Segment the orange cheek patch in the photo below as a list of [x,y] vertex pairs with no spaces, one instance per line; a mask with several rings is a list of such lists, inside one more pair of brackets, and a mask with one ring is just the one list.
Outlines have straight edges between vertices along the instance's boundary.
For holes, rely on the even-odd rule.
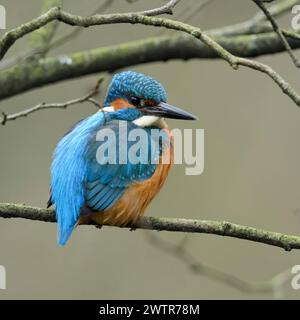
[[148,106],[152,107],[156,105],[156,102],[152,100],[145,100],[145,105]]
[[111,106],[116,110],[118,110],[128,108],[134,108],[134,106],[129,104],[129,102],[128,101],[124,99],[119,98],[117,99],[113,101],[112,100]]

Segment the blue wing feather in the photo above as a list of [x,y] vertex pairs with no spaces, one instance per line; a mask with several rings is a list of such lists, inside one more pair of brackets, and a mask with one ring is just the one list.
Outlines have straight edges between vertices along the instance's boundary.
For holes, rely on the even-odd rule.
[[[103,142],[98,142],[94,141],[94,146],[90,148],[88,171],[88,185],[86,197],[88,206],[94,210],[102,211],[109,208],[121,197],[128,186],[135,182],[142,181],[150,178],[153,174],[157,165],[156,163],[151,163],[150,159],[145,163],[132,164],[127,160],[127,164],[122,164],[118,163],[119,159],[119,155],[122,151],[123,146],[119,139],[120,131],[120,121],[112,121],[106,124],[105,128],[110,128],[116,133],[116,141],[112,141],[112,143],[116,142],[116,145],[108,146],[116,148],[116,152],[117,164],[106,163],[99,166],[95,156],[96,150]],[[149,140],[147,144],[148,148],[155,146],[157,148],[156,152],[158,156],[161,152],[160,144],[151,143],[150,129],[145,129]],[[133,123],[128,122],[122,124],[127,126],[127,132],[129,135],[130,131],[137,128]],[[127,141],[126,148],[131,149],[130,148],[136,141]],[[151,156],[151,152],[148,151],[149,157]]]
[[[103,113],[99,112],[80,122],[66,135],[62,139],[58,144],[55,151],[51,169],[51,200],[55,205],[58,224],[58,244],[65,245],[78,221],[81,208],[86,205],[93,210],[100,211],[108,209],[118,201],[128,186],[135,182],[146,180],[152,176],[155,171],[157,164],[150,161],[143,163],[133,164],[129,163],[123,164],[119,164],[119,152],[124,146],[119,140],[120,133],[119,128],[120,121],[114,120],[107,120]],[[99,130],[104,128],[111,128],[115,133],[117,138],[114,145],[109,146],[116,148],[117,160],[116,164],[107,163],[99,164],[96,158],[97,149],[104,143],[96,140],[96,135]],[[161,144],[153,143],[155,144],[148,143],[149,153],[149,157],[154,153],[156,159],[158,160],[161,153]],[[132,122],[126,122],[128,134],[133,129],[137,128]],[[150,135],[151,129],[145,127],[149,141],[152,139]],[[127,147],[130,148],[135,142],[128,141]]]
[[58,225],[58,244],[65,245],[78,221],[80,210],[85,201],[85,192],[84,187],[87,175],[87,167],[86,154],[91,136],[94,132],[101,128],[105,121],[103,113],[97,113],[80,122],[67,134],[63,137],[56,147],[51,168],[51,199],[56,208],[56,214]]

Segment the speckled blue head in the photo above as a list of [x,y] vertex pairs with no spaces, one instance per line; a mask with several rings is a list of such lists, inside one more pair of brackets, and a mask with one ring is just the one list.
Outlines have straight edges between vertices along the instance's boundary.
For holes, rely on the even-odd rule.
[[130,71],[119,73],[114,76],[108,89],[106,97],[104,103],[104,107],[110,106],[111,103],[117,99],[127,99],[133,96],[144,99],[148,100],[152,100],[157,103],[166,102],[167,98],[166,92],[164,88],[159,82],[154,79],[143,74]]

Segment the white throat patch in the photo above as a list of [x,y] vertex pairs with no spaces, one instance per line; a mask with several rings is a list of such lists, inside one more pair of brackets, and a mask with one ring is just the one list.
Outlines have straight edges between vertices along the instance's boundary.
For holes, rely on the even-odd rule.
[[148,127],[158,123],[158,121],[159,123],[161,118],[160,118],[156,116],[143,116],[133,121],[134,124],[141,127]]
[[[134,124],[140,127],[147,127],[154,126],[154,125],[162,128],[166,126],[164,119],[156,116],[143,116],[133,121]],[[110,112],[115,112],[115,111],[114,107],[110,106],[109,107],[105,107],[99,111]]]
[[104,107],[102,110],[102,111],[107,112],[114,112],[115,111],[114,107],[110,106],[108,107]]

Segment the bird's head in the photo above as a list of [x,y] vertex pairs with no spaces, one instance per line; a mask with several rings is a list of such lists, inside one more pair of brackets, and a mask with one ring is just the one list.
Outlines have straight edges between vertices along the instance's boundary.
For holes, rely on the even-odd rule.
[[189,120],[196,120],[197,118],[193,115],[183,110],[166,103],[167,99],[167,95],[165,89],[159,82],[152,78],[136,72],[126,71],[115,75],[112,80],[107,93],[104,103],[104,112],[113,112],[116,118],[123,120],[132,121],[141,126],[150,126],[162,118],[167,118]]

